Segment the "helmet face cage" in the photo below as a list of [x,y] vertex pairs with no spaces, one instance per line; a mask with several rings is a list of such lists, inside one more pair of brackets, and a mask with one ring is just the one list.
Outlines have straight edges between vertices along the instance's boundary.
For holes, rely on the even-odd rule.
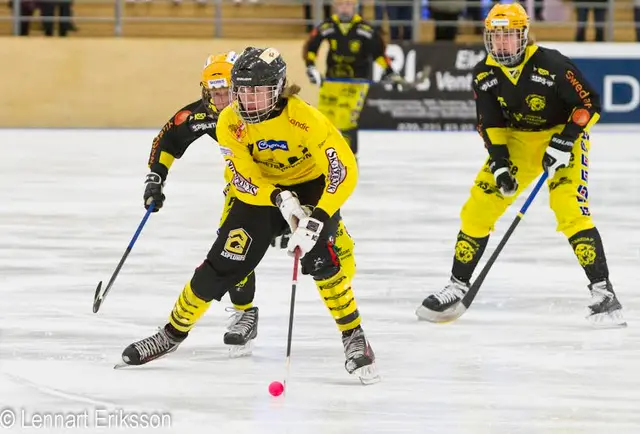
[[232,101],[236,102],[235,109],[238,115],[247,123],[258,123],[266,120],[276,107],[283,89],[284,80],[280,80],[277,85],[252,86],[232,84],[231,91],[231,97]]
[[522,60],[528,41],[528,28],[523,28],[495,27],[491,29],[485,29],[484,34],[484,42],[486,50],[497,63],[508,67],[517,65]]

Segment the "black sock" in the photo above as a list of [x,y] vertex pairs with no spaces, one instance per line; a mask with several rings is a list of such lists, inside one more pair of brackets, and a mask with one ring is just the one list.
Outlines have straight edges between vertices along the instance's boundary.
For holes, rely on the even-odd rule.
[[609,273],[602,241],[598,231],[595,227],[590,229],[584,230],[577,233],[568,239],[571,246],[580,264],[583,268],[590,282],[593,283],[608,279]]
[[483,238],[474,238],[467,235],[460,231],[457,237],[454,259],[452,270],[452,276],[461,281],[467,283],[470,281],[474,271],[483,254],[489,239],[489,235]]

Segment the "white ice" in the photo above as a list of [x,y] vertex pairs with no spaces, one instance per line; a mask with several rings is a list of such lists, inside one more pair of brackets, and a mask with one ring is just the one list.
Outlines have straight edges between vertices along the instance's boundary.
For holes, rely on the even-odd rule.
[[[92,314],[93,293],[99,280],[108,281],[144,213],[142,204],[143,182],[153,131],[0,130],[0,424],[10,422],[10,410],[18,416],[11,432],[150,432],[132,427],[130,421],[95,419],[95,408],[120,414],[170,412],[170,426],[153,432],[231,434],[293,433],[352,434],[397,433],[496,434],[530,433],[621,434],[640,432],[640,340],[638,310],[640,151],[636,133],[594,131],[589,190],[592,212],[604,240],[613,282],[626,311],[628,329],[593,330],[584,318],[588,283],[564,236],[556,231],[546,187],[534,202],[489,275],[473,307],[455,323],[440,325],[417,321],[413,311],[430,291],[441,289],[448,279],[460,210],[486,152],[475,133],[363,133],[361,137],[360,183],[342,213],[356,244],[358,271],[354,286],[365,328],[376,354],[383,382],[366,388],[345,372],[340,336],[309,277],[302,277],[298,288],[290,376],[286,397],[272,398],[267,391],[269,382],[284,379],[292,260],[281,250],[270,250],[258,270],[257,305],[261,308],[259,335],[253,357],[229,360],[222,340],[229,301],[214,305],[175,354],[140,368],[112,370],[127,344],[149,335],[165,323],[177,295],[206,254],[214,238],[222,204],[222,159],[212,140],[201,139],[171,168],[163,210],[150,218],[99,314]],[[87,413],[83,427],[28,429],[45,412],[52,414]],[[498,224],[485,255],[486,260],[524,201],[523,195]]]

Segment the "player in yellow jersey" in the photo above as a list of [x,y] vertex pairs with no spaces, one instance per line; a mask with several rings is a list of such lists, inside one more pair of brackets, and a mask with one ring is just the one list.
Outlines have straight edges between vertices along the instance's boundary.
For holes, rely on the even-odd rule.
[[132,365],[143,364],[176,350],[214,300],[219,300],[257,267],[267,250],[273,237],[288,226],[292,232],[287,248],[291,255],[297,248],[301,253],[301,273],[312,276],[322,299],[335,321],[344,345],[346,370],[366,384],[379,380],[375,366],[375,356],[361,326],[361,319],[351,285],[355,273],[354,244],[341,219],[340,209],[354,191],[359,176],[355,157],[344,137],[325,116],[297,96],[300,87],[286,83],[286,63],[277,50],[248,47],[237,59],[232,70],[231,105],[220,113],[216,129],[218,141],[227,166],[226,178],[230,180],[230,193],[234,198],[214,243],[206,258],[185,286],[176,306],[182,313],[181,322],[171,320],[157,334],[128,346],[123,355],[124,363]]
[[591,297],[586,318],[596,326],[626,326],[621,306],[611,283],[602,240],[589,211],[588,181],[590,140],[589,131],[599,118],[600,98],[573,62],[556,50],[540,47],[529,39],[529,16],[519,3],[494,5],[486,19],[484,35],[487,57],[475,66],[473,86],[477,109],[478,129],[488,153],[488,158],[477,176],[469,198],[461,210],[461,228],[458,234],[450,282],[443,289],[428,296],[416,312],[421,319],[438,322],[446,319],[457,307],[467,292],[472,274],[482,256],[495,223],[517,197],[543,170],[547,172],[551,207],[557,220],[557,230],[563,232],[588,279]]

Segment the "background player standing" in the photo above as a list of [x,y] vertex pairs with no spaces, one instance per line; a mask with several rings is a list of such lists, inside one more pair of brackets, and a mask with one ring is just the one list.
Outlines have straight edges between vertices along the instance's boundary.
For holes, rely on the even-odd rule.
[[461,229],[457,238],[451,279],[444,289],[427,297],[415,312],[420,318],[432,321],[445,320],[467,292],[472,274],[484,251],[495,223],[516,198],[543,170],[547,171],[551,206],[557,219],[557,230],[564,233],[590,282],[591,301],[588,306],[588,319],[595,324],[622,326],[626,325],[622,315],[622,307],[613,290],[601,237],[592,220],[589,208],[588,177],[589,129],[599,120],[600,100],[598,95],[572,62],[558,51],[537,46],[528,40],[529,18],[521,5],[514,3],[495,5],[486,18],[484,35],[487,57],[475,66],[473,87],[476,101],[478,128],[489,154],[488,160],[477,176],[469,198],[461,212]]
[[[312,83],[321,86],[318,109],[330,119],[346,138],[355,155],[358,150],[358,123],[372,76],[373,61],[378,64],[385,70],[381,81],[401,91],[404,81],[392,68],[389,60],[385,55],[386,47],[380,32],[356,13],[357,5],[356,0],[334,0],[334,14],[313,30],[303,48],[303,57],[307,67],[307,75]],[[327,55],[326,77],[330,81],[325,81],[315,65],[318,49],[325,38],[329,43],[329,51]]]
[[[181,108],[164,126],[153,142],[148,164],[150,169],[145,182],[144,200],[146,209],[154,200],[155,204],[154,213],[162,208],[165,198],[163,189],[169,170],[175,159],[180,159],[191,143],[202,136],[207,135],[217,141],[215,130],[219,114],[230,102],[231,69],[237,57],[235,51],[209,56],[206,61],[201,75],[201,98]],[[256,282],[256,276],[252,271],[246,278],[230,289],[229,294],[233,307],[228,329],[223,338],[225,344],[230,345],[230,355],[234,357],[250,354],[253,340],[257,335],[258,315],[258,307],[253,305]],[[172,311],[170,320],[177,328],[184,321],[184,308],[184,301]],[[228,187],[225,190],[225,204],[221,224],[226,216],[234,198]]]
[[[232,104],[221,112],[216,128],[221,151],[231,175],[230,192],[235,196],[219,230],[219,235],[205,259],[185,286],[173,310],[181,312],[182,318],[176,322],[172,314],[169,323],[155,335],[134,343],[124,350],[123,359],[126,364],[139,365],[176,350],[214,299],[220,301],[226,292],[252,272],[262,259],[273,237],[288,226],[292,233],[287,249],[291,253],[300,249],[302,274],[311,275],[324,302],[342,333],[346,370],[358,376],[363,383],[376,382],[378,378],[374,363],[375,356],[360,325],[361,319],[351,285],[355,270],[353,243],[341,219],[340,208],[353,192],[358,178],[358,171],[354,156],[340,132],[318,111],[296,96],[300,87],[286,85],[286,65],[278,50],[249,47],[238,57],[232,70]],[[310,213],[302,206],[315,207]]]

